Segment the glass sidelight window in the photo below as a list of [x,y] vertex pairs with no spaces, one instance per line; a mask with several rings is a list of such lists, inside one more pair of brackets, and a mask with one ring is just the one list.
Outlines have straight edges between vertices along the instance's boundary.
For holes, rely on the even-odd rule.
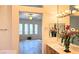
[[30,34],[33,34],[33,24],[30,24]]
[[28,24],[25,24],[24,27],[24,34],[28,34]]
[[37,34],[38,34],[38,24],[36,24],[35,23],[34,28],[35,26],[34,31],[35,29],[34,33]]
[[23,28],[22,24],[19,24],[19,34],[23,34]]
[[[38,34],[38,24],[26,24],[22,25],[24,24],[19,24],[19,34],[23,34],[24,31],[24,34]],[[23,28],[24,26],[24,30]]]

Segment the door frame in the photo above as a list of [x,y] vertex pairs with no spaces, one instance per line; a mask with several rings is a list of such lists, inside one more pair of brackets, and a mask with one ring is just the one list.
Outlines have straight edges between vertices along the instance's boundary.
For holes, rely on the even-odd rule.
[[19,50],[19,11],[31,12],[38,13],[43,13],[43,8],[32,7],[28,6],[23,6],[13,5],[12,8],[12,49],[16,52],[13,52],[18,54]]

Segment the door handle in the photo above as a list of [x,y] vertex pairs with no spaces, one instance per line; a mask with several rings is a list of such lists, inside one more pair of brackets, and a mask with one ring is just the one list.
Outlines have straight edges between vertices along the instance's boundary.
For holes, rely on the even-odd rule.
[[0,29],[0,31],[7,31],[9,29]]

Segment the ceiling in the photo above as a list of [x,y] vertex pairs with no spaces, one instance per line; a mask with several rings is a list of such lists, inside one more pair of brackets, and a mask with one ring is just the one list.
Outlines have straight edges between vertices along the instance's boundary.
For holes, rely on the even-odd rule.
[[22,20],[28,20],[29,18],[29,14],[33,14],[32,15],[33,20],[42,20],[42,14],[34,13],[30,13],[24,12],[20,12],[19,14],[19,18]]

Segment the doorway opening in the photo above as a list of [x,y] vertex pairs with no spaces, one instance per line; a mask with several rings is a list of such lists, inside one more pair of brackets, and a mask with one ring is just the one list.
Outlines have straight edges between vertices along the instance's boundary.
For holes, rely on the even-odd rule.
[[19,53],[22,54],[41,54],[42,52],[42,14],[36,13],[34,13],[21,11],[19,13],[19,40],[20,38],[19,43]]

